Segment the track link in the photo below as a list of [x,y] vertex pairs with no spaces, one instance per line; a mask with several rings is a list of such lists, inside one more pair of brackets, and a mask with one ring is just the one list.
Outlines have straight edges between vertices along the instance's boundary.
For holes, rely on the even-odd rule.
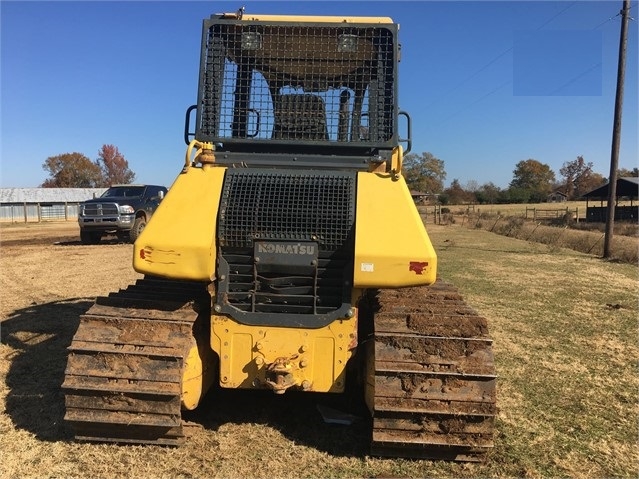
[[97,299],[95,303],[80,319],[80,324],[69,348],[69,355],[63,386],[66,409],[65,420],[74,430],[76,439],[86,441],[179,445],[183,443],[191,427],[181,420],[181,388],[184,360],[191,347],[195,344],[193,329],[208,321],[210,298],[203,283],[168,280],[146,277],[125,289]]
[[482,461],[493,445],[496,378],[491,345],[486,320],[469,307],[453,286],[438,280],[433,286],[379,291],[369,302],[374,318],[374,341],[369,343],[369,358],[367,376],[367,400],[374,411],[371,454],[381,456],[468,461]]

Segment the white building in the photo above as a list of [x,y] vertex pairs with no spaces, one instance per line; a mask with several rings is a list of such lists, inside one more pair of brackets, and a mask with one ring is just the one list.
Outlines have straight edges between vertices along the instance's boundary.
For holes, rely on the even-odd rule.
[[76,220],[78,213],[78,204],[88,199],[100,196],[107,188],[0,188],[0,222],[35,222],[53,220]]

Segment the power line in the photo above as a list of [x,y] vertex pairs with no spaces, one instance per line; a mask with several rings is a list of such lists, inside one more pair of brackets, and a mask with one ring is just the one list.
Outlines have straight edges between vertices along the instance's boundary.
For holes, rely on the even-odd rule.
[[498,55],[478,70],[465,79],[442,95],[438,97],[430,103],[426,105],[425,109],[439,101],[443,98],[446,97],[458,89],[469,81],[474,78],[485,70],[493,64],[502,57],[513,50],[512,46]]
[[[585,70],[561,86],[552,92],[551,91],[550,96],[555,95],[559,91],[573,83],[593,70],[603,64],[599,61],[598,63]],[[612,20],[618,17],[622,16],[623,10],[614,15],[609,18],[603,22],[591,29],[592,31],[596,30],[600,27]],[[635,20],[629,16],[629,13],[632,7],[628,7],[628,19],[631,20]]]
[[578,2],[575,0],[565,8],[564,9],[560,11],[552,17],[539,27],[536,30],[538,31],[551,22],[557,17],[573,6]]
[[[591,30],[595,30],[612,20],[622,15],[622,10],[615,15],[612,16],[595,27]],[[633,17],[629,16],[629,14],[632,8],[632,6],[631,5],[628,9],[628,19],[633,21],[635,20]]]
[[598,62],[598,63],[585,70],[576,76],[571,79],[567,82],[559,87],[548,95],[549,96],[553,96],[564,88],[570,85],[578,80],[598,67],[602,66],[602,62]]
[[[458,89],[472,79],[484,71],[505,55],[513,50],[515,46],[512,46],[499,54],[479,69],[442,95],[439,96],[424,107],[427,108],[434,104]],[[537,28],[536,31],[540,30],[566,11],[578,2],[575,0],[550,18]],[[480,100],[486,97],[484,95]]]
[[[507,81],[456,112],[444,119],[441,123],[444,123],[470,108],[501,89],[513,81]],[[454,91],[471,79],[475,77],[486,69],[500,58],[514,49],[514,46],[501,53],[481,68],[448,92],[443,96],[446,96]],[[550,93],[549,96],[552,96],[602,65],[599,61],[598,63],[586,69]],[[558,12],[537,28],[536,31],[540,30],[577,3],[577,0],[573,2]],[[593,31],[615,18],[622,15],[620,11],[618,14],[613,16],[591,29]],[[630,16],[629,19],[634,20]],[[439,97],[436,101],[442,98]]]
[[613,16],[609,18],[592,29],[593,30],[595,30],[612,20],[620,15],[619,12],[618,14]]
[[[443,95],[440,96],[425,107],[427,108],[438,101],[447,96],[484,71],[502,57],[513,50],[514,45],[498,55],[472,74]],[[476,100],[457,111],[443,120],[440,124],[444,123],[462,113],[513,82],[510,80],[501,84]],[[552,96],[566,87],[572,84],[598,67],[603,64],[599,62],[580,73],[558,88],[548,95]],[[558,12],[538,27],[535,31],[539,31],[578,2],[576,0]],[[611,17],[598,25],[592,29],[593,31],[615,18],[621,15],[621,11],[618,14]]]
[[512,80],[508,80],[500,85],[489,92],[485,94],[478,99],[469,104],[464,107],[443,120],[442,120],[440,124],[446,122],[482,101],[486,98],[492,95],[506,86],[512,84]]

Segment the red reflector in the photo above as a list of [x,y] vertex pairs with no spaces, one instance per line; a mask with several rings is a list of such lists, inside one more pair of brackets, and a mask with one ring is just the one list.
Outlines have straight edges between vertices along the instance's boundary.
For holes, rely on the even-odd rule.
[[428,262],[410,262],[409,265],[409,271],[413,271],[414,272],[418,275],[422,275],[423,274],[423,270],[428,266]]

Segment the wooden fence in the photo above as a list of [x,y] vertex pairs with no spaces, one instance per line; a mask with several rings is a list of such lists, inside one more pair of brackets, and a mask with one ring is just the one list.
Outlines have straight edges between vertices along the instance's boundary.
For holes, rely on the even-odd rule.
[[526,208],[525,213],[525,218],[535,220],[548,220],[552,219],[565,218],[567,217],[573,219],[577,222],[579,221],[579,208],[570,209],[566,207],[567,208],[554,209]]

